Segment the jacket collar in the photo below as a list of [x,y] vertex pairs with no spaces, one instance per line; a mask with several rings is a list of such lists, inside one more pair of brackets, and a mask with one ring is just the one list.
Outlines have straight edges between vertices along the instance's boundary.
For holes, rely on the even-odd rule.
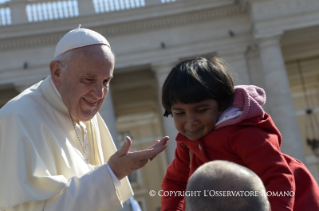
[[51,76],[48,76],[41,84],[40,86],[41,90],[48,101],[55,109],[63,113],[68,116],[69,116],[69,112],[67,108],[61,98],[58,94],[54,89],[53,85],[51,81]]

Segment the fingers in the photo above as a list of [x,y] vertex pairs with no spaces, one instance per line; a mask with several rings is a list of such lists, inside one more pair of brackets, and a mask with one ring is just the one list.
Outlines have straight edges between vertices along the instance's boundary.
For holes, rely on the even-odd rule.
[[158,154],[167,148],[165,145],[163,146],[159,146],[155,148],[151,148],[147,149],[134,152],[130,154],[132,157],[132,159],[142,160],[147,159],[147,160],[150,159]]
[[165,144],[168,142],[169,138],[169,136],[166,136],[162,138],[160,142],[161,143],[162,141],[164,145]]
[[170,137],[166,136],[164,137],[159,141],[160,140],[155,141],[155,143],[150,147],[148,148],[157,148],[155,147],[166,145],[169,139],[169,138]]
[[[159,147],[158,146],[166,145],[169,139],[169,138],[170,137],[167,136],[163,137],[160,141],[158,140],[150,147],[149,146],[149,150],[151,148]],[[151,161],[157,156],[157,154],[153,156],[150,158],[150,162]]]
[[148,149],[156,147],[157,145],[160,141],[158,140],[156,140],[152,146],[148,147]]
[[143,150],[133,152],[129,152],[130,149],[132,144],[130,137],[126,137],[125,142],[118,151],[109,158],[108,163],[113,172],[117,177],[120,180],[132,172],[136,170],[145,166],[149,159],[153,158],[158,154],[167,148],[165,145],[167,143],[168,137],[165,137],[159,141],[156,141],[152,146],[152,148],[150,148]]
[[166,145],[169,139],[169,138],[170,137],[166,136],[162,138],[158,144],[159,145]]
[[117,153],[120,157],[124,155],[127,155],[132,145],[132,142],[129,136],[126,136],[125,141],[123,145],[121,147],[117,152]]

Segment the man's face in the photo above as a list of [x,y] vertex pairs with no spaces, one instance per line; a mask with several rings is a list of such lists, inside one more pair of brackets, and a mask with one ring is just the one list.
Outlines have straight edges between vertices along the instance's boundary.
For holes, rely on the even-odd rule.
[[60,80],[60,84],[57,88],[61,95],[62,99],[66,106],[74,117],[81,121],[88,121],[99,111],[108,93],[110,80],[113,77],[114,61],[113,55],[108,47],[104,45],[93,45],[95,46],[83,47],[73,58],[68,64],[68,71],[61,71]]
[[173,105],[171,109],[176,129],[190,140],[194,140],[193,141],[201,139],[214,129],[216,123],[218,118],[221,112],[218,111],[218,102],[212,99],[208,99],[197,103],[189,104],[177,103]]

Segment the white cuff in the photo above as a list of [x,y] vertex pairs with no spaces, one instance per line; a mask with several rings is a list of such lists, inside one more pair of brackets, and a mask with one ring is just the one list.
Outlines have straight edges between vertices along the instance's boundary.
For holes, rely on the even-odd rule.
[[111,168],[110,168],[108,164],[106,164],[107,167],[113,181],[115,188],[119,188],[121,184],[121,183],[113,172]]

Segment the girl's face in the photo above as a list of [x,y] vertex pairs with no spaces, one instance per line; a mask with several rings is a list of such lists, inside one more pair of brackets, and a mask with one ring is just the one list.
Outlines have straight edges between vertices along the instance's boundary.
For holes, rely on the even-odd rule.
[[194,141],[202,138],[214,129],[216,123],[219,115],[222,113],[218,111],[218,102],[212,99],[208,99],[197,103],[189,104],[177,103],[173,105],[171,109],[175,124],[178,131],[189,139]]

